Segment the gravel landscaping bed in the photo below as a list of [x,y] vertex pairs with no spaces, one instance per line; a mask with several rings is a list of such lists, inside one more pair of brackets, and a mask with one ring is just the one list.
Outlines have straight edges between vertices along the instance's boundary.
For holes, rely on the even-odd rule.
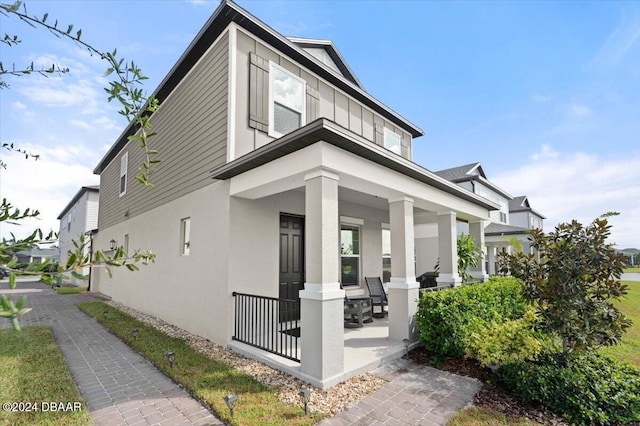
[[[285,403],[289,404],[302,405],[298,394],[300,390],[310,387],[306,383],[294,377],[267,366],[257,361],[246,358],[208,340],[190,333],[155,317],[140,312],[113,301],[109,301],[108,304],[128,314],[142,322],[173,337],[182,338],[197,351],[213,359],[225,363],[265,384],[278,389],[278,398]],[[354,377],[327,390],[323,390],[314,388],[309,405],[310,410],[332,415],[337,414],[372,393],[386,384],[385,380],[371,374],[366,373]]]

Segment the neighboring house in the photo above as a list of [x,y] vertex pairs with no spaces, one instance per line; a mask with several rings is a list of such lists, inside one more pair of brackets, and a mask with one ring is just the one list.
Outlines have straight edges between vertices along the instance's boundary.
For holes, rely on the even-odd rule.
[[628,249],[624,249],[620,250],[616,249],[616,252],[623,254],[627,259],[627,265],[630,266],[635,266],[640,265],[640,250],[635,248],[626,248]]
[[[470,191],[496,203],[500,206],[500,210],[491,212],[489,221],[484,224],[484,240],[478,244],[486,246],[486,271],[491,275],[496,274],[495,262],[498,252],[512,252],[515,248],[522,249],[526,254],[531,252],[529,237],[530,230],[543,227],[544,216],[531,208],[528,198],[524,196],[513,197],[501,188],[489,181],[480,162],[478,162],[435,172],[440,176],[457,184]],[[458,233],[469,233],[469,225],[463,222],[459,222]],[[433,240],[437,235],[429,235]],[[418,239],[416,245],[422,244]]]
[[[388,328],[375,344],[399,347],[398,358],[403,352],[403,339],[414,339],[418,292],[413,259],[425,253],[414,249],[415,224],[434,224],[440,236],[438,245],[428,249],[440,253],[440,284],[457,284],[456,221],[465,220],[481,239],[482,224],[499,205],[450,182],[412,162],[413,139],[422,135],[423,131],[366,92],[331,41],[284,37],[231,1],[223,1],[155,92],[162,105],[151,119],[156,135],[151,142],[162,160],[151,178],[155,186],[145,187],[135,182],[136,169],[145,160],[137,143],[128,141],[133,129],[126,129],[94,170],[100,175],[99,233],[95,237],[96,248],[108,250],[111,240],[132,247],[154,250],[158,261],[134,273],[115,269],[113,279],[95,270],[94,289],[124,304],[156,316],[196,334],[268,362],[315,385],[325,388],[361,371],[345,353],[343,307],[345,292],[365,294],[364,277],[390,275],[388,287]],[[282,340],[282,327],[300,317],[295,354],[280,358],[237,341],[245,329]],[[299,300],[299,306],[287,310],[284,303],[254,296]],[[294,328],[286,330],[289,341],[296,335]],[[248,297],[252,304],[239,304],[240,297]],[[268,320],[272,317],[280,318],[275,326]],[[255,295],[234,297],[234,292]]]
[[43,248],[35,247],[30,249],[21,251],[16,253],[17,261],[22,264],[33,263],[37,264],[45,262],[46,260],[50,258],[54,261],[58,261],[60,253],[58,247],[51,247]]
[[[65,265],[69,257],[69,252],[75,249],[73,241],[77,242],[82,234],[88,235],[97,229],[98,222],[99,200],[99,185],[92,186],[83,186],[62,211],[57,218],[60,222],[60,228],[58,237],[59,241],[60,255],[60,261],[61,265]],[[86,286],[88,282],[71,276],[64,282],[79,286]],[[89,275],[89,268],[85,268],[80,272],[84,275]],[[85,249],[85,256],[89,251],[91,246],[87,245]]]

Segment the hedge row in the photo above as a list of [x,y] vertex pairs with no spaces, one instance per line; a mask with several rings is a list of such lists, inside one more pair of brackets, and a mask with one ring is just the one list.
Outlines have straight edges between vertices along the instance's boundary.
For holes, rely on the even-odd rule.
[[585,425],[597,425],[624,424],[640,421],[640,370],[629,365],[596,353],[592,353],[573,359],[569,365],[562,365],[550,356],[539,362],[520,362],[502,366],[497,373],[497,379],[506,384],[513,393],[523,400],[545,405],[553,411],[561,415],[574,424]]
[[416,319],[420,340],[426,349],[438,355],[460,357],[465,354],[465,346],[470,336],[492,322],[505,321],[522,317],[526,310],[527,305],[521,294],[521,283],[514,278],[492,277],[487,283],[471,285],[442,291],[425,293],[419,303]]

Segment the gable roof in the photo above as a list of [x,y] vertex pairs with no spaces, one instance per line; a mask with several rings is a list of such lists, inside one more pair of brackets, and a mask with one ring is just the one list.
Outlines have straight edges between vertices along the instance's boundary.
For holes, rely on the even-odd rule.
[[91,191],[95,192],[99,192],[99,185],[91,185],[89,186],[83,186],[76,194],[72,199],[57,217],[58,220],[62,219],[62,218],[85,193]]
[[510,194],[488,180],[480,162],[476,162],[444,170],[436,171],[435,174],[454,183],[470,182],[477,181],[488,187],[497,193],[510,200],[513,198]]
[[509,212],[512,213],[523,212],[527,211],[537,215],[538,216],[543,219],[547,219],[542,214],[531,208],[529,201],[527,196],[518,196],[509,201]]
[[486,175],[485,175],[480,163],[478,162],[476,163],[472,163],[461,166],[456,167],[435,172],[438,175],[448,180],[456,183],[467,180],[472,176],[480,176],[486,179]]
[[[331,68],[334,64],[343,76],[357,85],[364,90],[364,88],[331,40],[319,39],[314,39],[298,37],[286,37],[292,42],[306,51],[318,59]],[[334,63],[332,64],[328,63],[308,49],[323,49]]]
[[[153,94],[161,104],[169,95],[225,29],[233,22],[326,80],[409,133],[414,137],[422,136],[424,132],[418,127],[367,93],[359,84],[352,73],[346,73],[353,76],[353,80],[332,69],[298,45],[282,35],[230,0],[221,0],[220,4],[173,67],[165,77]],[[134,125],[129,125],[101,160],[94,170],[95,175],[101,173],[104,169],[128,143],[128,137],[134,134]]]

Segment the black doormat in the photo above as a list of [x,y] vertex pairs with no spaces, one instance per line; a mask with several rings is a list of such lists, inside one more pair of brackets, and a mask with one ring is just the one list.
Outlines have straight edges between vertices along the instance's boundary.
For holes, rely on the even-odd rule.
[[300,337],[300,327],[296,327],[298,328],[294,328],[290,329],[281,331],[282,333],[295,337]]

